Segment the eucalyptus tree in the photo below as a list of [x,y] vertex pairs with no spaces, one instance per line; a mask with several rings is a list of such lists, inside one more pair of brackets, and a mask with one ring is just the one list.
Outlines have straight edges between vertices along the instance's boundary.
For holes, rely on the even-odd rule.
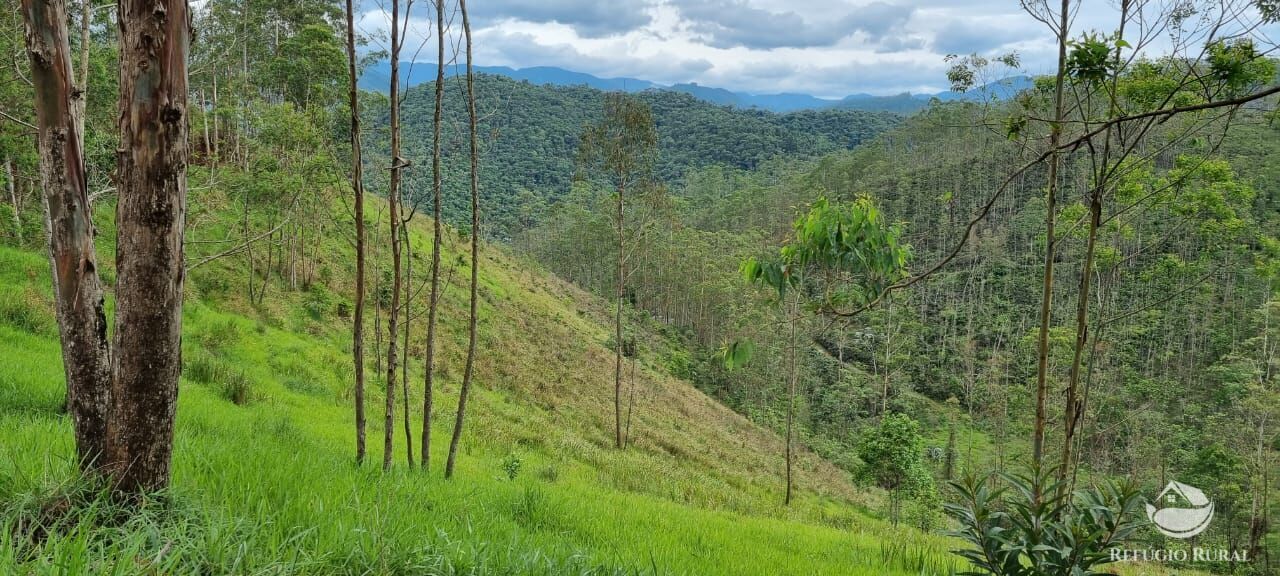
[[614,333],[615,363],[614,378],[615,446],[620,449],[625,447],[623,428],[623,387],[622,383],[624,348],[623,314],[627,292],[627,219],[628,197],[652,193],[656,186],[653,177],[653,165],[657,152],[657,135],[651,111],[646,104],[625,94],[612,92],[606,96],[603,119],[584,128],[578,153],[579,177],[600,179],[614,190],[614,208],[613,219],[616,247]]
[[[1054,77],[1015,99],[1015,109],[1001,120],[1009,137],[1034,149],[1041,138],[1048,140],[1042,151],[1009,173],[969,222],[965,236],[937,264],[891,288],[904,288],[924,279],[952,261],[970,239],[969,232],[989,215],[998,198],[1042,164],[1048,162],[1041,305],[1037,337],[1036,412],[1033,433],[1033,461],[1043,461],[1049,389],[1049,343],[1053,325],[1055,272],[1067,240],[1079,229],[1083,247],[1075,303],[1075,333],[1064,392],[1062,465],[1057,468],[1063,476],[1075,468],[1072,448],[1087,394],[1081,390],[1089,341],[1090,308],[1098,232],[1111,218],[1105,215],[1109,198],[1126,175],[1206,134],[1206,130],[1224,125],[1240,107],[1279,92],[1280,88],[1272,85],[1261,28],[1276,17],[1267,2],[1171,3],[1124,0],[1119,5],[1119,24],[1114,32],[1091,32],[1071,40],[1070,15],[1076,5],[1064,0],[1055,12],[1046,0],[1022,3],[1029,13],[1048,27],[1058,40],[1058,66]],[[1069,196],[1066,206],[1075,218],[1066,236],[1056,231],[1064,191],[1084,190],[1084,210],[1077,212]],[[1157,59],[1149,56],[1156,38],[1173,38],[1169,55]],[[971,75],[957,74],[962,90]],[[1117,214],[1133,210],[1131,206],[1115,205]],[[1080,176],[1088,183],[1068,186]],[[1067,170],[1062,163],[1069,160],[1074,168]]]
[[401,134],[400,111],[403,98],[400,93],[399,78],[400,53],[403,46],[405,29],[408,24],[412,0],[406,0],[403,18],[400,12],[402,4],[400,0],[391,0],[391,36],[389,93],[390,125],[390,156],[388,198],[387,196],[392,268],[392,284],[390,288],[390,306],[387,323],[386,377],[383,470],[389,470],[392,465],[395,429],[394,423],[395,395],[399,362],[397,340],[400,334],[398,327],[402,293],[402,240],[400,229],[403,223],[400,215],[402,172],[408,165],[401,156]]
[[116,329],[113,342],[108,342],[102,292],[94,256],[93,227],[85,181],[81,107],[75,101],[66,5],[61,0],[29,0],[22,3],[32,70],[52,264],[69,399],[81,467],[106,471],[116,492],[132,495],[164,488],[169,482],[180,358],[182,294],[184,274],[183,243],[186,205],[187,119],[187,61],[191,30],[187,1],[171,0],[160,3],[126,1],[119,3],[120,71],[117,237]]
[[358,81],[356,58],[356,41],[354,23],[354,0],[346,0],[346,46],[348,82],[348,103],[350,114],[351,146],[352,165],[351,170],[351,181],[354,198],[354,215],[356,263],[355,293],[353,319],[354,400],[356,436],[356,465],[363,464],[366,454],[365,377],[364,352],[365,264],[366,257],[365,239],[363,169]]
[[437,62],[434,97],[432,136],[432,197],[433,205],[432,258],[430,271],[431,285],[428,303],[428,318],[424,367],[424,398],[420,465],[423,470],[429,469],[431,448],[431,433],[434,398],[434,379],[438,310],[440,294],[440,271],[443,230],[443,201],[441,154],[445,69],[445,0],[435,0],[436,18]]
[[473,53],[472,34],[466,0],[458,0],[462,18],[466,57],[466,82],[469,134],[471,217],[470,243],[471,253],[471,273],[469,307],[468,340],[463,380],[460,390],[455,422],[445,469],[445,478],[451,478],[454,471],[457,452],[463,430],[467,400],[474,376],[474,363],[477,350],[478,292],[479,271],[480,213],[478,116],[476,105],[475,78],[473,63]]
[[[1063,109],[1059,92],[1064,84],[1071,86],[1073,97],[1070,116],[1056,116],[1050,127],[1050,190],[1056,185],[1055,162],[1078,149],[1083,151],[1090,182],[1085,188],[1084,245],[1076,293],[1075,335],[1064,394],[1062,451],[1058,473],[1064,477],[1074,468],[1073,446],[1082,411],[1081,388],[1083,361],[1089,344],[1090,304],[1099,231],[1104,222],[1104,210],[1118,185],[1156,156],[1205,133],[1221,116],[1212,111],[1222,107],[1228,117],[1240,104],[1239,99],[1257,97],[1274,78],[1274,69],[1259,52],[1251,36],[1263,20],[1242,18],[1237,10],[1245,6],[1201,7],[1199,14],[1185,12],[1186,6],[1169,7],[1141,0],[1123,0],[1119,5],[1119,22],[1113,34],[1089,33],[1070,43],[1060,42],[1059,67],[1055,82],[1054,114]],[[1037,398],[1043,398],[1047,373],[1047,334],[1052,318],[1041,313]],[[1172,55],[1151,63],[1140,55],[1162,32],[1172,32],[1175,42]],[[1053,237],[1051,226],[1044,271],[1046,303],[1052,299],[1053,262],[1060,239]],[[1044,412],[1038,402],[1035,445],[1043,446]],[[1061,131],[1069,118],[1075,148],[1064,149]],[[1060,40],[1066,36],[1067,6],[1064,1],[1058,30]],[[1141,200],[1126,206],[1113,199],[1113,209],[1123,213],[1143,204]],[[1187,29],[1192,16],[1200,17],[1203,30]],[[1053,219],[1055,206],[1050,201],[1047,218]],[[1169,119],[1180,114],[1180,122],[1170,124]],[[1038,461],[1044,452],[1036,450],[1033,455]],[[1011,126],[1019,126],[1025,118],[1018,118]]]
[[183,289],[185,275],[183,251],[186,212],[188,136],[187,103],[187,65],[191,36],[191,21],[187,0],[146,1],[130,0],[119,2],[120,52],[120,153],[118,166],[116,323],[113,364],[112,409],[108,429],[107,455],[117,488],[130,492],[159,489],[168,485],[173,441],[173,427],[181,365],[181,340]]
[[59,328],[67,387],[67,404],[74,428],[79,464],[84,469],[92,469],[106,463],[113,376],[102,285],[99,279],[94,244],[94,227],[86,187],[81,108],[75,93],[65,0],[25,0],[22,4],[35,106],[41,177],[48,228],[48,241],[54,279],[55,310]]
[[[1047,381],[1049,346],[1049,325],[1051,321],[1055,264],[1057,247],[1056,227],[1058,189],[1062,152],[1060,147],[1066,110],[1064,102],[1067,50],[1069,39],[1070,0],[1061,0],[1056,27],[1050,24],[1057,41],[1057,66],[1054,78],[1053,115],[1050,125],[1049,145],[1049,163],[1047,179],[1045,218],[1046,246],[1044,260],[1039,329],[1037,343],[1036,410],[1033,437],[1032,460],[1037,463],[1042,462],[1046,419]],[[1044,20],[1047,24],[1052,21],[1052,17],[1046,14]],[[1044,2],[1048,13],[1048,0]]]

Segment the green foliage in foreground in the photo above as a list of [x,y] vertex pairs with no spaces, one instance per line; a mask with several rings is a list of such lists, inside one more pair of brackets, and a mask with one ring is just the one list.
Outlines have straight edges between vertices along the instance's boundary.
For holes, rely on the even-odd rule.
[[[946,505],[947,512],[961,525],[956,534],[974,547],[956,552],[971,562],[980,571],[964,572],[968,576],[1088,576],[1111,573],[1098,571],[1100,567],[1114,562],[1109,551],[1132,538],[1140,526],[1141,508],[1146,501],[1137,486],[1106,483],[1069,494],[1066,480],[1053,481],[1055,470],[1032,470],[1026,475],[1003,474],[990,478],[969,477],[953,484],[960,498],[958,503]],[[993,488],[997,480],[1008,486]]]

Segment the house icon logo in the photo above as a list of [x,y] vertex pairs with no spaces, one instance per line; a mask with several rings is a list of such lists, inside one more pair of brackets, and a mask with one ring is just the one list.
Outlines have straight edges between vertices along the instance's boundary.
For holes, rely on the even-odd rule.
[[1169,537],[1183,539],[1194,537],[1207,529],[1214,516],[1214,505],[1200,489],[1172,480],[1157,497],[1156,502],[1160,507],[1147,503],[1146,508],[1148,518],[1155,524],[1159,532]]

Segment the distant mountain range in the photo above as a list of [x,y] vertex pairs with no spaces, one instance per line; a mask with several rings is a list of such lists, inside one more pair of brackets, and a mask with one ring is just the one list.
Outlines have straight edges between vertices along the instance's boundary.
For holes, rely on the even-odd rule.
[[[1012,77],[963,93],[948,91],[931,94],[917,94],[905,93],[889,96],[854,94],[838,100],[821,98],[806,94],[789,93],[769,94],[752,94],[705,86],[694,83],[682,83],[669,86],[634,78],[604,78],[556,67],[543,66],[517,69],[503,66],[476,66],[476,72],[497,75],[538,85],[571,86],[586,86],[605,91],[641,92],[648,90],[662,90],[686,93],[706,102],[745,109],[754,108],[782,113],[804,110],[835,109],[894,112],[900,114],[910,114],[925,108],[933,97],[946,102],[993,96],[998,99],[1005,99],[1032,86],[1031,78],[1023,76]],[[369,66],[358,81],[362,89],[386,92],[390,78],[390,63],[385,61]],[[434,81],[436,73],[436,64],[402,62],[400,71],[402,80],[409,87]],[[451,77],[463,72],[463,68],[450,66],[446,70],[446,75]]]

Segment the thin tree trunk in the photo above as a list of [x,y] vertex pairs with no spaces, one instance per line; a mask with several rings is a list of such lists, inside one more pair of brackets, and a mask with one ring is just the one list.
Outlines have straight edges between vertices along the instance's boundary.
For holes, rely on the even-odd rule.
[[[273,232],[268,234],[266,241],[266,261],[263,270],[263,277],[261,287],[258,291],[256,303],[260,305],[265,301],[265,293],[267,290],[272,272],[272,264],[275,252],[274,247],[274,242],[275,234]],[[276,230],[276,216],[273,211],[268,223],[268,228],[272,230]]]
[[19,203],[17,197],[15,183],[15,173],[13,169],[12,160],[6,156],[4,163],[6,178],[6,185],[12,208],[13,214],[15,237],[19,246],[23,245],[23,234]]
[[207,160],[211,156],[212,144],[210,130],[209,113],[206,107],[207,101],[207,97],[203,87],[200,92],[200,104],[203,130],[204,150],[204,155]]
[[[351,177],[354,199],[354,215],[356,238],[356,288],[353,325],[353,361],[355,372],[355,388],[354,392],[356,437],[356,465],[363,464],[366,453],[366,422],[364,397],[365,387],[364,349],[365,265],[364,191],[363,184],[362,157],[354,29],[354,0],[346,0],[347,50],[349,79],[348,92],[351,121],[352,168]],[[216,75],[214,92],[216,101]]]
[[887,310],[885,347],[885,356],[883,370],[883,379],[882,402],[880,416],[882,419],[887,412],[887,402],[890,391],[891,378],[890,365],[892,351],[890,341],[892,337],[892,324],[893,302],[891,298],[888,303]]
[[87,91],[89,74],[88,70],[90,53],[90,24],[92,16],[92,0],[81,0],[80,55],[80,63],[79,77],[73,93],[73,97],[78,108],[77,115],[78,129],[83,139],[85,132],[85,116],[87,101]]
[[217,68],[215,67],[212,72],[212,108],[210,112],[213,114],[213,133],[212,150],[213,160],[211,166],[217,168],[219,157],[220,132],[219,121],[217,114],[218,108],[218,97]]
[[[256,271],[256,262],[253,255],[252,242],[246,242],[245,249],[248,266],[248,280],[247,284],[249,300],[251,304],[256,301],[256,281],[255,277]],[[244,206],[242,222],[242,236],[247,239],[250,238],[250,231],[251,227],[250,218],[250,199],[249,192],[246,188],[244,192]]]
[[630,443],[630,434],[636,388],[636,376],[635,374],[637,359],[633,357],[630,366],[628,403],[625,428],[624,433],[624,447]]
[[620,449],[624,448],[624,443],[622,429],[622,373],[623,351],[623,307],[625,295],[625,271],[624,256],[625,238],[624,234],[625,200],[625,189],[624,185],[619,185],[617,192],[616,211],[618,243],[615,325],[615,425],[616,447]]
[[120,50],[120,151],[117,178],[118,190],[117,305],[112,413],[109,425],[108,462],[116,469],[116,488],[130,494],[168,486],[179,375],[181,371],[181,339],[184,268],[183,247],[187,194],[186,171],[188,151],[187,64],[192,25],[187,0],[121,0],[119,4]]
[[402,387],[403,420],[406,446],[407,462],[410,469],[414,467],[414,458],[411,419],[409,404],[409,349],[411,322],[411,305],[413,281],[412,270],[412,248],[407,230],[407,220],[401,224],[404,247],[405,279],[403,285],[403,304],[404,314],[403,343],[402,347],[404,358],[401,377]]
[[1058,64],[1055,79],[1054,106],[1054,120],[1050,126],[1050,152],[1046,201],[1046,247],[1037,349],[1036,407],[1033,438],[1032,464],[1039,467],[1043,462],[1043,450],[1045,430],[1048,377],[1049,330],[1052,310],[1054,267],[1058,240],[1055,235],[1058,177],[1061,161],[1059,149],[1062,135],[1062,122],[1065,115],[1064,102],[1064,87],[1066,71],[1066,51],[1068,39],[1069,13],[1070,0],[1062,0],[1058,32]]
[[1252,494],[1249,527],[1249,555],[1256,560],[1261,556],[1261,542],[1266,533],[1268,511],[1264,508],[1260,510],[1261,493],[1266,490],[1265,434],[1265,426],[1266,420],[1265,415],[1259,418],[1257,433],[1256,454],[1259,478],[1261,486],[1254,489]]
[[445,31],[444,24],[444,0],[436,0],[437,32],[437,45],[438,49],[433,124],[432,170],[433,182],[433,228],[431,274],[426,349],[423,421],[421,443],[421,468],[427,471],[430,463],[432,417],[433,407],[437,312],[440,295],[440,273],[442,234],[442,190],[441,145],[444,86]]
[[796,307],[793,303],[789,318],[790,332],[788,347],[788,379],[785,454],[786,482],[784,504],[789,506],[793,497],[793,462],[794,458],[793,437],[795,399],[798,377],[797,373],[796,348],[797,344],[796,329],[796,323],[798,319],[796,315]]
[[445,478],[452,477],[455,465],[457,449],[463,429],[467,398],[474,374],[474,361],[477,343],[479,243],[480,227],[479,202],[479,155],[477,129],[477,116],[474,80],[472,38],[469,17],[465,0],[459,0],[463,23],[467,65],[467,96],[470,148],[470,180],[472,228],[470,236],[471,244],[471,274],[469,328],[469,342],[453,433],[446,465]]
[[1103,189],[1101,184],[1095,188],[1090,196],[1090,219],[1085,254],[1081,274],[1076,315],[1076,337],[1065,399],[1063,451],[1058,476],[1059,480],[1065,479],[1072,465],[1073,453],[1072,449],[1081,408],[1077,393],[1084,350],[1088,342],[1088,315],[1090,291],[1092,283],[1093,263],[1096,250],[1096,242],[1101,219]]
[[387,321],[388,327],[384,436],[384,452],[383,469],[391,469],[393,456],[395,395],[397,383],[397,343],[402,279],[401,274],[401,251],[399,230],[400,218],[399,213],[401,165],[400,146],[400,130],[399,59],[402,40],[400,36],[400,0],[392,0],[391,43],[390,113],[391,155],[390,181],[388,197],[393,284],[391,288],[392,301]]
[[[1068,473],[1072,473],[1072,482],[1063,483],[1060,494],[1066,496],[1068,488],[1073,488],[1075,477],[1072,471],[1073,457],[1073,448],[1078,421],[1083,415],[1083,404],[1077,399],[1084,351],[1089,341],[1089,329],[1088,314],[1098,231],[1100,226],[1103,198],[1109,179],[1112,132],[1110,128],[1105,131],[1101,167],[1091,194],[1089,208],[1090,218],[1087,235],[1086,251],[1082,268],[1077,299],[1076,336],[1066,392],[1065,403],[1063,450],[1058,476],[1059,481],[1065,480]],[[1121,66],[1121,47],[1116,47],[1115,52],[1115,71],[1111,78],[1113,94],[1118,85],[1118,71]],[[1129,0],[1123,0],[1121,4],[1120,23],[1118,35],[1123,38],[1129,7]],[[1113,103],[1109,108],[1108,118],[1113,118],[1120,112]]]
[[[79,463],[83,471],[97,467],[105,457],[112,374],[103,296],[94,249],[94,230],[86,188],[83,141],[71,74],[71,54],[67,31],[67,14],[64,0],[23,0],[22,5],[34,89],[41,176],[57,317],[67,385],[67,404],[73,425]],[[12,187],[12,161],[6,163]]]

